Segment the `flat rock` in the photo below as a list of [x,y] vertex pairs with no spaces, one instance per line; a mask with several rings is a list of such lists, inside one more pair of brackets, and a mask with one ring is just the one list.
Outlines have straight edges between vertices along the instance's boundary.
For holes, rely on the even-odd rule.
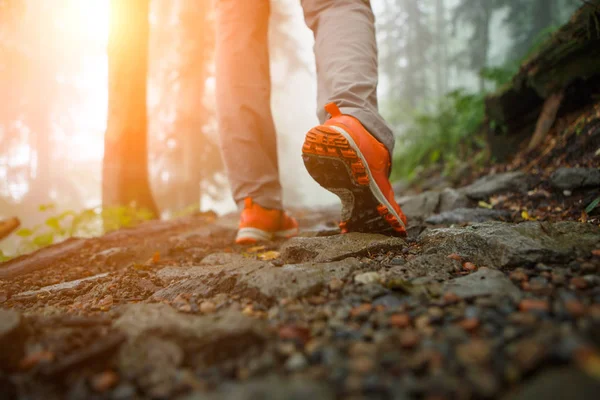
[[161,280],[173,283],[153,294],[152,299],[156,301],[167,300],[171,301],[181,294],[187,294],[205,298],[221,293],[240,294],[258,299],[292,298],[310,295],[319,291],[333,278],[343,280],[348,278],[356,268],[360,267],[361,263],[355,258],[349,258],[344,260],[328,263],[319,263],[315,262],[292,264],[287,264],[282,267],[276,267],[266,262],[246,259],[239,263],[228,264],[220,266],[168,267],[159,271],[157,275]]
[[230,384],[221,386],[218,391],[210,394],[202,393],[192,394],[183,398],[185,400],[225,400],[229,399],[244,400],[264,399],[279,400],[307,399],[316,400],[332,400],[336,398],[335,394],[326,383],[314,380],[300,379],[292,379],[279,376],[270,376],[261,379],[239,384]]
[[499,268],[520,266],[543,262],[562,262],[570,260],[580,255],[585,255],[594,249],[600,247],[600,228],[591,224],[572,222],[543,223],[535,222],[528,222],[516,224],[493,222],[470,225],[464,228],[444,228],[428,230],[421,235],[419,239],[425,254],[440,254],[446,256],[453,253],[457,253],[478,266],[485,266]]
[[436,225],[444,225],[491,221],[501,221],[510,219],[511,213],[507,211],[482,208],[459,208],[454,210],[444,212],[432,216],[426,219],[426,223]]
[[238,284],[245,285],[247,289],[254,289],[264,296],[270,298],[292,298],[310,295],[317,293],[328,284],[331,279],[346,280],[361,264],[356,258],[349,258],[344,260],[330,263],[317,263],[287,264],[280,268],[274,267],[262,269],[251,274],[240,276]]
[[392,267],[389,271],[390,277],[394,279],[412,280],[413,279],[423,277],[430,277],[434,279],[441,280],[452,278],[452,272],[461,268],[460,263],[443,255],[437,254],[428,254],[419,256],[410,260],[404,265]]
[[57,284],[46,286],[36,290],[23,292],[17,294],[13,296],[13,299],[17,300],[21,298],[35,296],[42,293],[51,293],[69,289],[74,289],[78,287],[81,283],[85,282],[98,280],[102,278],[107,277],[110,273],[102,273],[93,276],[79,279],[71,281],[64,282]]
[[466,196],[474,200],[484,200],[495,194],[507,192],[527,192],[530,188],[532,181],[531,177],[522,172],[510,172],[484,176],[470,185],[460,189]]
[[124,332],[128,336],[130,343],[138,338],[144,338],[155,336],[172,340],[182,347],[187,354],[192,354],[204,363],[212,363],[235,357],[251,347],[261,345],[266,341],[264,321],[245,316],[240,312],[233,310],[226,310],[216,314],[200,316],[180,313],[173,308],[165,304],[128,304],[123,307],[121,316],[115,321],[114,326]]
[[521,292],[503,272],[486,268],[480,268],[478,271],[463,277],[453,279],[445,284],[443,288],[444,292],[451,292],[462,298],[470,298],[482,296],[510,296],[514,301],[518,301],[523,296]]
[[522,388],[518,390],[515,394],[508,397],[507,400],[536,400],[540,399],[551,400],[574,399],[583,400],[590,400],[597,399],[600,391],[600,382],[592,377],[573,367],[563,367],[561,368],[553,368],[545,370],[536,376],[528,380]]
[[406,196],[397,199],[399,205],[401,206],[402,210],[409,220],[412,219],[416,219],[421,220],[435,213],[440,205],[440,192],[428,191],[414,196]]
[[405,240],[398,238],[385,236],[380,234],[358,233],[354,233],[324,237],[314,237],[310,238],[298,237],[291,239],[284,244],[280,250],[281,254],[280,258],[284,263],[293,264],[308,262],[328,262],[337,261],[351,257],[357,257],[392,249],[399,250],[406,246]]
[[558,168],[552,175],[550,179],[551,186],[561,190],[571,190],[592,187],[600,188],[600,169],[596,168]]
[[22,358],[24,354],[24,348],[27,335],[27,331],[25,323],[20,313],[10,310],[0,309],[0,370],[11,370],[15,369]]

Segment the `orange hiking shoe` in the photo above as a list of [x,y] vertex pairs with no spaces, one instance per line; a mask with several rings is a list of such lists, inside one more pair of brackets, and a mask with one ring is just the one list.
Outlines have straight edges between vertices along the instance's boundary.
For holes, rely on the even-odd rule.
[[289,238],[298,235],[298,225],[297,221],[282,210],[266,209],[257,204],[250,198],[246,198],[244,204],[244,210],[242,211],[239,228],[236,239],[236,244],[254,244],[261,241],[268,241],[277,238]]
[[397,203],[388,177],[391,165],[389,153],[385,146],[371,135],[356,118],[342,114],[336,104],[330,103],[324,107],[331,117],[324,125],[316,126],[307,133],[303,147],[303,159],[308,172],[321,186],[337,195],[342,202],[342,220],[340,227],[343,233],[352,231],[385,233],[405,237],[407,220]]

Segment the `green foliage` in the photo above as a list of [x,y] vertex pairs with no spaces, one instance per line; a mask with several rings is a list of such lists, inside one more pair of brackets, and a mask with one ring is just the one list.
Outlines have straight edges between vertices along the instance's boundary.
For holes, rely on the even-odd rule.
[[436,164],[443,163],[445,168],[444,173],[450,173],[462,161],[485,148],[485,142],[483,137],[477,133],[484,120],[484,102],[485,96],[481,94],[471,94],[461,90],[456,90],[439,99],[432,112],[417,111],[412,116],[411,121],[400,140],[399,149],[394,158],[393,178],[413,179],[419,170]]
[[600,197],[598,197],[587,206],[585,210],[586,213],[589,214],[600,204]]
[[[153,213],[148,210],[131,206],[123,206],[102,208],[98,207],[84,210],[77,212],[69,210],[57,213],[55,205],[43,205],[39,207],[40,212],[49,213],[56,213],[47,217],[44,223],[30,228],[23,228],[17,231],[16,235],[20,237],[20,241],[18,245],[17,254],[25,254],[56,243],[71,237],[89,237],[98,236],[110,231],[122,228],[131,227],[154,218]],[[0,262],[11,258],[0,252]]]

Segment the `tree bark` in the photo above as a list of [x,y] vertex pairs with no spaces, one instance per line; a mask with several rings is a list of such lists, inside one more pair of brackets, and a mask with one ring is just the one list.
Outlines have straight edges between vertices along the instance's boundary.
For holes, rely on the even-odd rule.
[[134,206],[150,210],[158,217],[158,211],[150,189],[148,175],[147,134],[147,107],[146,103],[147,83],[149,27],[149,0],[111,0],[110,27],[108,50],[108,79],[109,83],[108,94],[108,116],[103,165],[102,186],[102,198],[103,206]]

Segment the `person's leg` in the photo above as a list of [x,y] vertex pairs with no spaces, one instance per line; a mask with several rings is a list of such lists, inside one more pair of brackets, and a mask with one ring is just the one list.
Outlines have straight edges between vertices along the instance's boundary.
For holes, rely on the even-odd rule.
[[216,90],[218,126],[223,157],[234,199],[241,208],[244,203],[244,199],[250,197],[257,204],[268,209],[282,209],[282,196],[278,168],[276,134],[271,111],[270,98],[271,92],[268,44],[268,31],[270,8],[270,0],[216,0]]
[[375,33],[374,17],[369,0],[302,0],[306,24],[313,31],[315,39],[314,49],[317,63],[318,93],[318,117],[322,124],[329,118],[324,106],[328,103],[335,103],[343,113],[357,118],[370,133],[386,146],[391,155],[394,145],[394,138],[392,130],[378,112],[377,92],[378,72],[377,47]]
[[306,23],[314,31],[318,84],[318,114],[321,124],[308,132],[302,149],[304,163],[309,173],[319,184],[339,197],[342,203],[342,219],[340,225],[341,231],[379,232],[406,236],[406,219],[395,199],[389,178],[394,141],[392,130],[378,112],[377,95],[378,72],[374,17],[369,0],[302,0]]

